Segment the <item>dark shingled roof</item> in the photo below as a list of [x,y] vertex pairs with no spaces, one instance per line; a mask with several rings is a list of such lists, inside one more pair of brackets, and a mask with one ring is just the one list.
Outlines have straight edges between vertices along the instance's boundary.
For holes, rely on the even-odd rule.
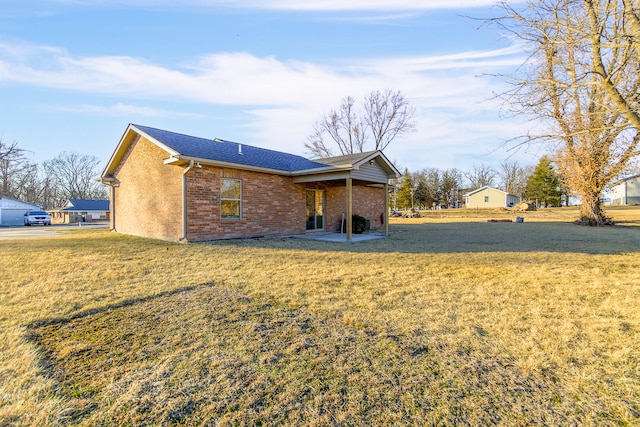
[[139,125],[132,125],[136,128],[183,156],[194,158],[269,169],[288,172],[292,172],[322,168],[326,168],[328,165],[299,156],[238,143],[229,141],[200,138]]
[[110,200],[98,200],[76,199],[69,199],[67,204],[60,210],[65,211],[101,211],[105,212],[110,210]]

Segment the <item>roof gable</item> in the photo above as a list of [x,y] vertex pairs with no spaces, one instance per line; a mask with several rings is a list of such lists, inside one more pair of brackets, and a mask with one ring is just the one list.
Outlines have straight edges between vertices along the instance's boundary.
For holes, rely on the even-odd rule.
[[0,208],[15,209],[24,209],[26,210],[41,209],[42,206],[27,202],[17,199],[5,196],[0,196]]
[[465,194],[464,196],[471,196],[478,193],[486,191],[490,191],[499,192],[506,195],[510,195],[510,193],[488,186],[484,186]]

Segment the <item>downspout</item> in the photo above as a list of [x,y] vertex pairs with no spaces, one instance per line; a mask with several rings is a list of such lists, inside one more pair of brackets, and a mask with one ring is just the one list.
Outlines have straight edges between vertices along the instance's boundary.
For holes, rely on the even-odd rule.
[[[110,207],[110,212],[111,216],[110,221],[112,226],[110,231],[112,231],[117,232],[116,227],[116,208],[115,210],[116,202],[115,204],[116,190],[115,183],[111,183],[110,188],[111,192]],[[64,222],[64,218],[63,216],[63,220]]]
[[628,205],[628,182],[626,179],[624,182],[624,205]]
[[182,237],[180,237],[179,241],[185,241],[187,237],[187,186],[186,175],[194,166],[194,161],[190,159],[189,166],[182,172]]
[[385,183],[384,186],[384,216],[383,218],[384,222],[383,227],[384,225],[384,234],[387,238],[389,235],[389,187],[388,183]]
[[352,219],[353,212],[352,209],[353,202],[352,193],[352,179],[350,175],[346,179],[346,234],[346,241],[351,243],[352,239],[353,226]]

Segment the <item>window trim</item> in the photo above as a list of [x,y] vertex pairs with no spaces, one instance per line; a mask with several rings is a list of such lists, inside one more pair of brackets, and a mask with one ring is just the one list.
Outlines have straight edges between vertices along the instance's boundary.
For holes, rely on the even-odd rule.
[[[242,220],[242,180],[235,178],[221,178],[220,185],[220,217],[222,221],[237,221]],[[239,187],[239,198],[233,198],[223,197],[222,190],[224,180],[225,181],[233,181],[238,183]],[[238,216],[228,217],[223,216],[223,212],[222,205],[224,201],[238,202]]]

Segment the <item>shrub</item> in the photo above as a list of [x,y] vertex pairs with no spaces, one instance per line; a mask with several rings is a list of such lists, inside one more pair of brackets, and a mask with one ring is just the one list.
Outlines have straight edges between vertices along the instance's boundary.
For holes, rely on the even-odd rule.
[[[362,234],[366,229],[366,219],[360,215],[354,214],[352,216],[352,232],[355,234]],[[338,231],[346,231],[346,219],[343,219],[342,224],[342,229]]]
[[365,231],[366,225],[366,219],[360,215],[354,214],[352,216],[352,229],[354,234],[361,234]]

